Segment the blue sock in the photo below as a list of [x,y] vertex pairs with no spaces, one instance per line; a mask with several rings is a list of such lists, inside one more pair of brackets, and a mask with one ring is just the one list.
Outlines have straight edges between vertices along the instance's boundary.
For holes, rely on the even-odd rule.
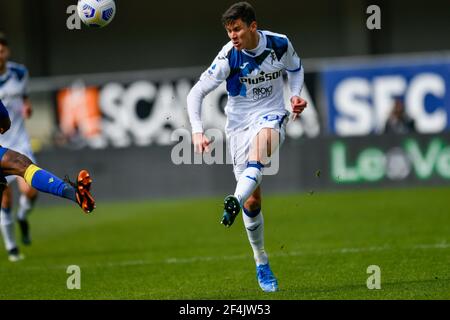
[[36,166],[32,164],[27,169],[25,173],[24,177],[28,184],[40,191],[52,194],[59,197],[66,198],[72,200],[76,202],[76,193],[75,188],[70,185],[51,173]]

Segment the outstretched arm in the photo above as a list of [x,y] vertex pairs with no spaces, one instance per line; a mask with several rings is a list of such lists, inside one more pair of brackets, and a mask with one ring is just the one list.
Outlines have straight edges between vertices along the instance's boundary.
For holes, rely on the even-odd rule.
[[203,133],[203,126],[201,118],[202,103],[205,96],[219,86],[221,82],[212,81],[205,79],[200,79],[194,86],[190,91],[187,97],[187,109],[190,122],[191,123],[192,133]]
[[203,73],[198,81],[190,91],[187,97],[187,109],[192,131],[192,136],[195,152],[200,153],[204,151],[208,152],[210,142],[203,133],[203,126],[201,118],[202,104],[204,97],[215,89],[227,78],[229,71],[228,59],[221,53],[219,53],[210,68]]
[[188,113],[192,129],[192,140],[194,147],[195,152],[200,153],[204,151],[209,152],[209,146],[211,142],[203,133],[203,126],[201,118],[201,108],[204,97],[210,92],[214,90],[220,83],[209,81],[199,81],[193,87],[188,95],[187,100],[187,105]]
[[288,78],[288,82],[291,94],[291,98],[290,99],[292,111],[294,113],[293,120],[295,120],[307,106],[307,102],[300,97],[304,84],[304,69],[301,60],[294,49],[292,45],[289,40],[288,44],[288,48],[285,61]]

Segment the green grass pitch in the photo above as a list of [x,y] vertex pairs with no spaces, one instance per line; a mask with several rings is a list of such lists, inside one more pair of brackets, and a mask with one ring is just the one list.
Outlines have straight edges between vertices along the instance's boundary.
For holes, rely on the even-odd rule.
[[[30,217],[34,245],[21,248],[27,259],[17,263],[9,263],[4,251],[0,251],[0,299],[269,299],[450,299],[450,223],[449,204],[450,188],[415,189],[304,193],[263,197],[266,243],[272,268],[279,281],[280,291],[272,294],[263,293],[257,285],[251,249],[247,240],[241,216],[237,218],[234,225],[228,229],[220,224],[222,198],[118,203],[99,203],[94,215],[84,215],[74,206],[48,207],[38,206]],[[68,265],[78,265],[81,269],[81,290],[69,290],[66,285]],[[368,290],[366,283],[369,275],[366,268],[371,265],[378,265],[381,271],[381,290]]]

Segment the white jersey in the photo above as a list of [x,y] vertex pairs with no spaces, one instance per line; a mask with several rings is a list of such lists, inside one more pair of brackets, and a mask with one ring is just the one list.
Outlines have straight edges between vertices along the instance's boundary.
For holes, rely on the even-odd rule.
[[225,110],[227,117],[226,131],[229,132],[248,127],[257,119],[266,114],[285,115],[283,71],[287,70],[291,95],[300,95],[303,85],[303,70],[300,59],[289,40],[286,36],[268,31],[258,31],[260,36],[258,46],[252,50],[238,50],[233,46],[231,41],[225,45],[214,60],[211,66],[201,75],[200,79],[191,91],[188,97],[188,110],[193,132],[202,132],[203,130],[200,118],[201,102],[204,96],[219,86],[222,82],[226,81],[228,96],[228,100]]
[[0,98],[8,111],[11,121],[11,127],[6,133],[0,136],[0,145],[4,147],[13,149],[32,157],[28,133],[27,135],[23,113],[24,97],[27,96],[28,71],[24,66],[8,61],[6,73],[0,75]]

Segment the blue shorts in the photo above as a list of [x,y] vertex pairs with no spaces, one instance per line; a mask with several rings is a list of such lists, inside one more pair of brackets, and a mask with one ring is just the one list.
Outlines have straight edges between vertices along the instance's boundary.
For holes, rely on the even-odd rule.
[[3,148],[5,147],[0,146],[0,162],[6,152],[10,149],[6,148]]
[[[4,155],[9,149],[5,148],[1,146],[0,147],[0,163]],[[0,178],[3,177],[3,174],[1,166],[0,167]]]

